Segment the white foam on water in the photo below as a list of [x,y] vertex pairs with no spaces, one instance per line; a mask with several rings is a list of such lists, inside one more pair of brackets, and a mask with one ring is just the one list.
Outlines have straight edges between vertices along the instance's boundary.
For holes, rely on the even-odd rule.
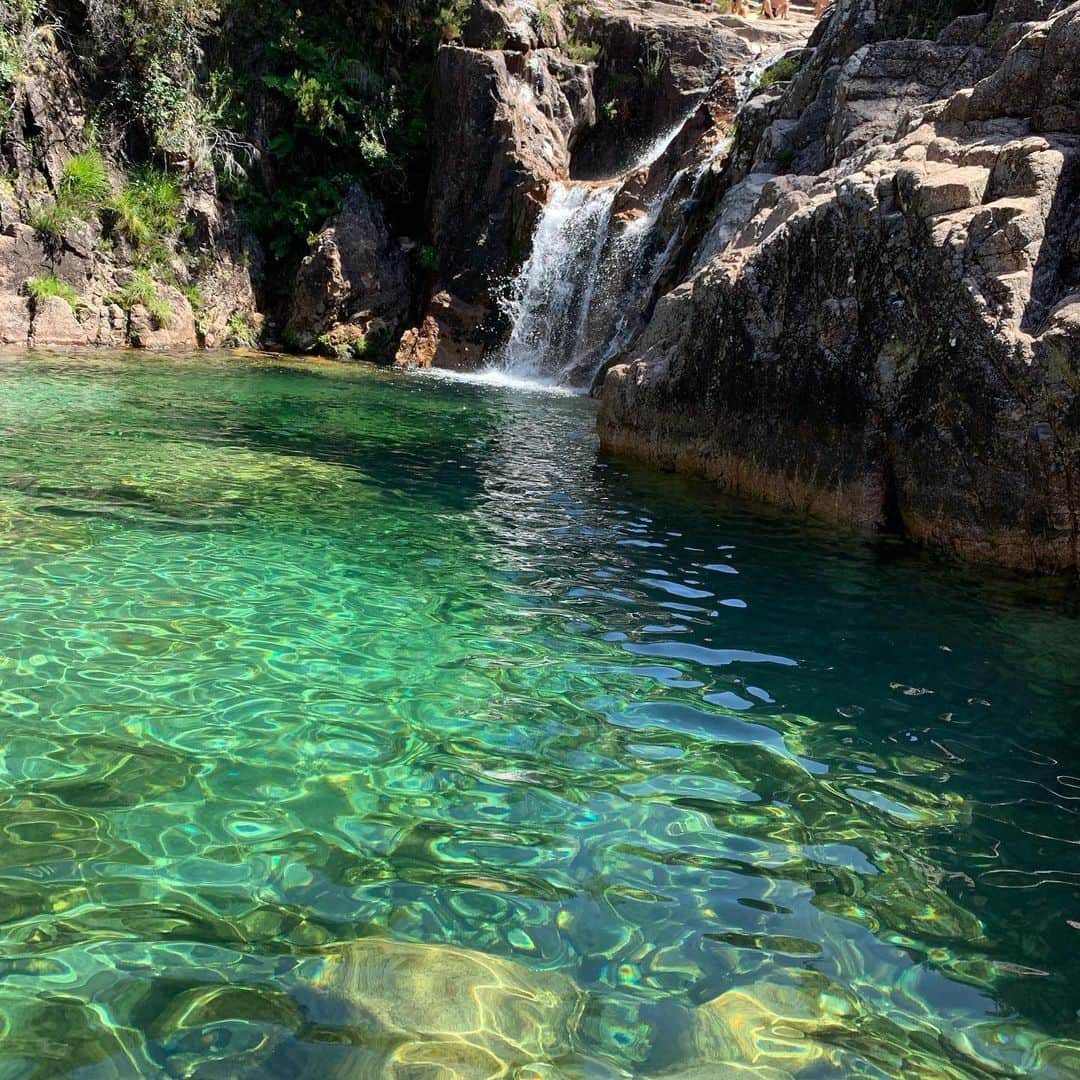
[[410,373],[417,377],[431,378],[442,381],[463,383],[531,393],[539,393],[557,396],[572,397],[581,396],[586,392],[582,389],[567,386],[554,381],[517,375],[512,372],[497,367],[489,367],[473,372],[460,372],[434,368],[418,369]]

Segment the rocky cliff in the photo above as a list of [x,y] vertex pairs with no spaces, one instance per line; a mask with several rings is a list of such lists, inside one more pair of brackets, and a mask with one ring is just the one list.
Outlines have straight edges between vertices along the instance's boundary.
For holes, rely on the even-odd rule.
[[724,487],[838,520],[900,528],[909,536],[969,558],[1040,571],[1061,572],[1080,566],[1080,31],[1080,4],[1051,0],[999,0],[983,14],[957,19],[931,41],[900,38],[907,6],[893,0],[837,0],[794,77],[754,97],[740,117],[734,147],[716,173],[680,268],[644,330],[609,368],[599,391],[603,448],[714,479]]
[[[1061,0],[836,0],[820,25],[800,11],[791,22],[740,19],[693,0],[470,0],[441,10],[443,44],[433,60],[429,146],[430,176],[423,219],[379,200],[358,160],[336,189],[313,172],[311,183],[337,212],[296,197],[270,162],[292,135],[275,129],[286,115],[309,126],[307,146],[341,145],[341,101],[363,118],[396,115],[374,70],[307,43],[305,78],[252,70],[245,85],[278,94],[277,113],[261,97],[245,116],[267,185],[251,206],[272,211],[257,242],[244,229],[235,202],[220,197],[215,170],[125,133],[112,141],[97,127],[108,64],[83,64],[69,29],[36,25],[0,136],[0,344],[177,348],[255,343],[268,306],[286,344],[297,349],[472,369],[501,356],[515,325],[506,295],[528,266],[538,222],[568,186],[605,192],[578,202],[604,221],[581,266],[595,269],[586,302],[572,305],[576,335],[559,377],[596,388],[603,448],[712,478],[723,487],[838,520],[890,528],[970,558],[1052,573],[1077,568],[1080,553],[1080,3]],[[297,215],[270,275],[272,288],[258,289],[263,250],[287,215]],[[293,63],[301,12],[282,12],[285,28],[273,46],[280,65]],[[413,15],[399,27],[398,57],[423,19]],[[363,91],[388,112],[370,113],[348,95]],[[386,168],[387,145],[356,142]],[[208,100],[213,81],[201,68],[193,87]],[[531,315],[535,330],[551,315],[541,296]],[[267,53],[249,26],[251,56]],[[968,13],[930,28],[943,11]],[[370,13],[393,29],[385,4]]]
[[234,212],[219,200],[213,170],[176,169],[172,174],[129,167],[119,146],[101,148],[95,139],[86,87],[59,31],[44,33],[38,28],[34,62],[18,75],[0,143],[5,175],[0,184],[0,345],[23,348],[41,346],[134,346],[165,349],[255,343],[260,321],[251,280],[251,262]]
[[[404,338],[398,362],[474,369],[496,353],[509,332],[502,304],[508,283],[527,256],[538,216],[556,182],[605,179],[626,170],[648,145],[699,106],[716,98],[746,66],[803,38],[804,29],[792,24],[752,23],[685,0],[599,0],[537,3],[532,0],[475,0],[461,40],[440,50],[435,75],[434,160],[428,198],[429,233],[438,256],[438,271],[422,325]],[[725,119],[719,113],[698,130],[702,137]]]

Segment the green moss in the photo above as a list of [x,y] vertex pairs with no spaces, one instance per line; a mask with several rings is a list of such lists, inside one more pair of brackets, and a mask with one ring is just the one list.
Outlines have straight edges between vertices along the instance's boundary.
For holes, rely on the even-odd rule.
[[439,261],[438,254],[435,248],[429,245],[424,245],[417,249],[416,258],[416,264],[419,270],[424,273],[437,273],[439,268]]
[[79,303],[78,294],[72,286],[53,275],[49,274],[26,281],[25,290],[32,301],[36,304],[53,297],[57,297],[66,301],[75,310]]

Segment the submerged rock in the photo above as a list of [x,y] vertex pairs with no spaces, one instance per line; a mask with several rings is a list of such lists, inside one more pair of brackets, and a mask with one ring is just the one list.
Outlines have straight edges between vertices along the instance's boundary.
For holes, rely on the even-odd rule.
[[582,1003],[575,985],[565,976],[552,972],[534,971],[511,961],[449,946],[416,944],[365,938],[322,956],[311,980],[321,999],[311,1010],[315,1021],[340,1027],[358,1045],[378,1050],[384,1057],[383,1069],[371,1075],[402,1078],[420,1074],[463,1080],[508,1076],[512,1068],[529,1066],[536,1077],[554,1075],[551,1064],[568,1053]]
[[823,979],[796,974],[790,980],[764,980],[726,992],[697,1008],[684,1052],[691,1061],[715,1063],[739,1076],[738,1070],[769,1070],[762,1075],[791,1075],[824,1061],[828,1056],[830,1038],[857,1031],[855,1004],[834,993]]

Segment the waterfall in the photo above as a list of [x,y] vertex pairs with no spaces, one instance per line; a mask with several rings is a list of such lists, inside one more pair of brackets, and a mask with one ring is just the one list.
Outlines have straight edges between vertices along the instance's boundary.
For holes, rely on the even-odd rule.
[[[697,112],[696,107],[681,122],[656,138],[629,170],[612,180],[592,183],[568,181],[553,184],[535,230],[531,253],[507,291],[502,307],[512,328],[506,345],[492,368],[515,378],[586,387],[604,364],[623,350],[643,323],[662,276],[683,234],[687,207],[697,199],[702,180],[717,159],[730,149],[731,139],[721,139],[703,155],[692,144],[699,134],[688,126]],[[737,111],[750,98],[764,70],[785,54],[763,54],[743,68],[733,80]],[[674,147],[670,160],[665,160],[656,174],[652,169]]]
[[555,184],[537,225],[531,252],[511,290],[507,310],[513,326],[499,366],[518,377],[544,379],[557,378],[568,360],[577,355],[586,324],[611,223],[611,214],[618,187],[617,183],[593,184],[567,182]]
[[519,378],[585,386],[611,351],[619,346],[659,276],[677,236],[660,225],[687,170],[678,171],[662,192],[645,200],[632,220],[619,220],[616,204],[628,178],[642,173],[663,156],[684,127],[685,120],[653,141],[629,171],[612,180],[597,182],[566,181],[553,184],[534,233],[531,253],[509,290],[502,306],[513,328],[495,368]]

